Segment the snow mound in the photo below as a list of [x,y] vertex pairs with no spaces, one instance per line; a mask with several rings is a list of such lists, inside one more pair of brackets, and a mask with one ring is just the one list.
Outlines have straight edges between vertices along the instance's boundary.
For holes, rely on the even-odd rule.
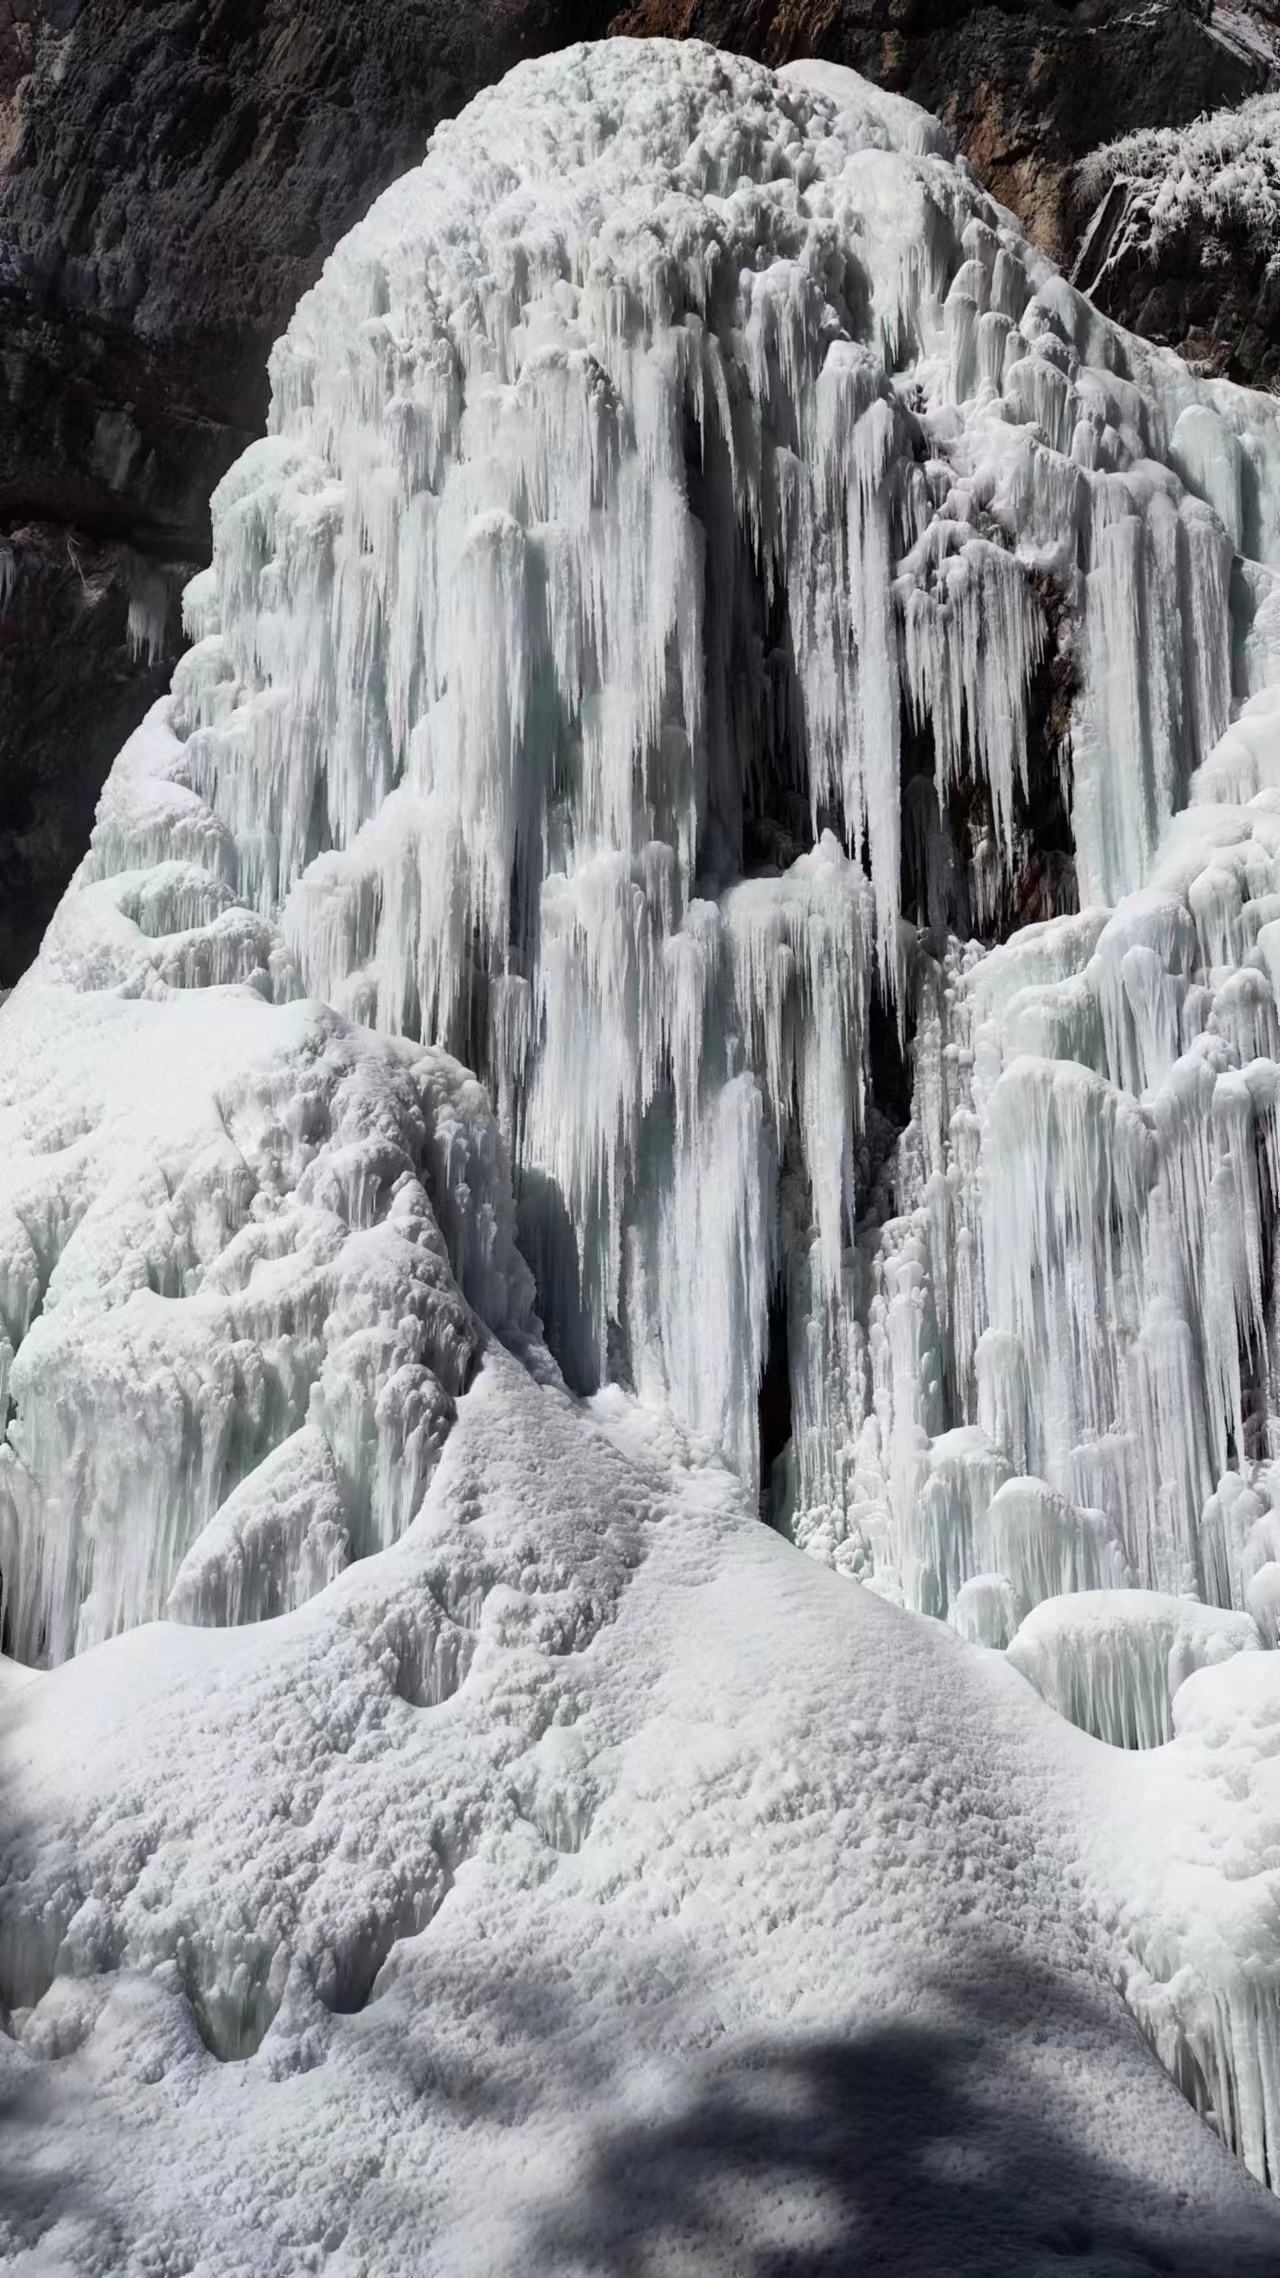
[[[294,1613],[236,1630],[149,1625],[62,1665],[11,1697],[5,1713],[2,1987],[14,2040],[0,2038],[13,2158],[41,2187],[6,2213],[5,2252],[86,2274],[134,2259],[293,2276],[324,2248],[364,2271],[426,2278],[635,2267],[674,2276],[691,2267],[725,2278],[808,2239],[822,2269],[850,2269],[870,2239],[878,2266],[1018,2274],[1042,2260],[1046,2225],[1108,2257],[1191,2273],[1222,2266],[1260,2278],[1274,2263],[1280,2215],[1198,2122],[1133,2032],[1110,1975],[1150,1964],[1158,1896],[1124,1936],[1099,1923],[1144,1798],[1114,1796],[1097,1776],[1097,1746],[1042,1710],[1013,1671],[800,1557],[744,1508],[736,1482],[619,1394],[582,1407],[491,1343],[409,1530]],[[1171,1831],[1149,1830],[1137,1890],[1167,1861]],[[1082,1906],[1077,1877],[1082,1828],[1104,1854]],[[144,2120],[150,2158],[120,2156]]]
[[1261,1640],[1252,1616],[1142,1590],[1089,1591],[1046,1599],[1025,1618],[1008,1644],[1008,1658],[1052,1706],[1072,1723],[1115,1747],[1156,1748],[1172,1738],[1175,1694],[1194,1671],[1259,1648]]
[[[1173,1702],[1173,1745],[1149,1756],[1112,1758],[1120,1778],[1112,1795],[1129,1822],[1106,1837],[1115,1919],[1124,1924],[1131,1957],[1120,1969],[1126,1997],[1168,2069],[1190,2099],[1258,2177],[1280,2187],[1280,2131],[1277,2127],[1280,2045],[1276,1991],[1276,1865],[1280,1828],[1275,1766],[1280,1746],[1280,1662],[1274,1652],[1243,1652],[1187,1677]],[[1097,1843],[1086,1830],[1081,1847],[1089,1874],[1100,1864]]]

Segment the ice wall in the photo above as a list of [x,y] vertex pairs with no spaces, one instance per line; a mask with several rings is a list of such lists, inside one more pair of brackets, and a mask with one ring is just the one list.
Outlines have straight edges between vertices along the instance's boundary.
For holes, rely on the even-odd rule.
[[[272,436],[246,453],[215,498],[215,563],[187,597],[197,643],[175,682],[176,776],[200,802],[200,858],[235,906],[279,921],[306,991],[377,1027],[444,1043],[478,1068],[500,1106],[553,1345],[578,1386],[614,1374],[673,1405],[753,1479],[769,1285],[781,1269],[779,1182],[791,1178],[816,1309],[839,1307],[869,1159],[861,1112],[871,991],[901,1023],[917,986],[902,917],[944,922],[960,895],[980,932],[1027,852],[1029,741],[1068,789],[1067,745],[1044,739],[1042,674],[1068,642],[1076,860],[1086,901],[1139,884],[1162,826],[1244,692],[1266,677],[1275,534],[1261,506],[1277,455],[1276,417],[1106,326],[948,157],[942,129],[846,75],[799,65],[775,78],[662,44],[584,49],[551,70],[531,64],[470,108],[337,251],[274,354]],[[107,798],[90,869],[103,880],[178,851],[169,829],[123,822]],[[794,1367],[802,1493],[810,1499],[831,1403],[866,1400],[845,1384],[808,1385],[804,1353]],[[926,793],[904,815],[901,774],[908,759]],[[802,1332],[834,1353],[847,1332],[829,1321]],[[1233,540],[1259,557],[1232,581]],[[693,1309],[678,1262],[699,1260]]]
[[[1032,1595],[1123,1580],[1210,1588],[1197,1530],[1210,1487],[1239,1454],[1268,1298],[1267,1079],[1247,1074],[1276,1025],[1265,948],[1209,905],[1226,862],[1251,913],[1270,889],[1265,817],[1233,855],[1153,852],[1188,791],[1253,767],[1279,629],[1276,411],[1116,332],[1062,281],[951,159],[933,121],[828,68],[740,69],[695,46],[613,44],[521,70],[452,125],[335,254],[274,354],[272,432],[227,475],[214,502],[215,558],[186,601],[196,641],[159,716],[116,765],[87,860],[41,958],[47,981],[155,1002],[192,989],[322,998],[349,1020],[460,1053],[488,1084],[520,1190],[520,1230],[554,1352],[575,1388],[613,1376],[672,1409],[756,1483],[757,1406],[772,1294],[785,1308],[794,1429],[785,1502],[801,1540],[939,1614],[994,1558],[997,1489],[1022,1478]],[[176,1392],[159,1426],[164,1471],[105,1487],[42,1411],[57,1359],[16,1358],[4,1515],[11,1574],[39,1575],[22,1635],[72,1643],[91,1593],[109,1630],[157,1603],[152,1581],[96,1583],[55,1506],[106,1512],[160,1494],[163,1591],[239,1479],[305,1420],[319,1359],[304,1358],[273,1411],[230,1386],[193,1459]],[[983,961],[980,946],[1010,922],[1046,798],[1070,807],[1083,919],[1067,916]],[[885,1118],[865,1097],[874,1035],[915,1030],[915,1119],[891,1172]],[[24,1203],[0,1295],[8,1347],[18,1354],[44,1282]],[[226,1607],[239,1551],[224,1537],[193,1602]],[[229,1303],[214,1340],[270,1344],[272,1320]],[[1197,1245],[1239,1220],[1230,1269],[1207,1277]],[[239,1541],[294,1538],[276,1506]],[[206,1271],[198,1245],[160,1290]],[[1139,894],[1105,925],[1101,898]]]
[[[1042,1477],[1092,1531],[1101,1513],[1122,1579],[1244,1610],[1254,1578],[1280,1551],[1275,1469],[1280,1389],[1274,1266],[1280,1155],[1276,969],[1280,707],[1270,690],[1246,702],[1189,786],[1190,804],[1170,822],[1145,884],[1117,906],[1030,927],[990,954],[958,945],[920,964],[914,1116],[898,1154],[896,1215],[864,1234],[866,1401],[835,1420],[845,1453],[811,1491],[800,1531],[838,1564],[889,1566],[921,1610],[945,1612],[960,1583],[993,1565],[975,1508],[1004,1465]],[[971,1517],[936,1516],[961,1443]]]

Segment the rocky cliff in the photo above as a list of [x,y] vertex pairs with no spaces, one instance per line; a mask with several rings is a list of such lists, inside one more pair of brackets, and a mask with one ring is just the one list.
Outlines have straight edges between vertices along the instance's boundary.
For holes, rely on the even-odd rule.
[[1255,387],[1274,388],[1280,378],[1280,98],[1272,91],[1233,109],[1210,114],[1185,130],[1147,130],[1129,134],[1095,154],[1079,178],[1081,195],[1097,205],[1076,263],[1076,282],[1133,330],[1176,346],[1198,369]]

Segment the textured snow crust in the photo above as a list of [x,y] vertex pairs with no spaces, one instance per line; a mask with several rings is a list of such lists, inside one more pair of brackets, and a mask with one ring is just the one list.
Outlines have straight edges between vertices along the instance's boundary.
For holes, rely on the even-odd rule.
[[[0,1022],[0,1563],[15,1670],[5,1665],[0,1969],[16,2192],[0,2249],[19,2271],[421,2273],[833,2270],[1274,2269],[1280,2214],[1200,2124],[1134,2032],[1122,1995],[1182,2088],[1262,2181],[1280,2178],[1279,1656],[1251,1650],[1180,1685],[1169,1746],[1110,1750],[1051,1711],[994,1647],[1052,1630],[1052,1659],[1103,1689],[1079,1593],[1198,1594],[1186,1633],[1276,1636],[1280,1480],[1273,1500],[1280,887],[1278,412],[1107,327],[956,166],[935,123],[824,65],[773,74],[694,46],[610,44],[521,69],[462,116],[338,251],[274,356],[274,431],[221,486],[212,571],[190,593],[198,643],[111,775],[86,863]],[[1069,792],[1084,908],[984,951],[1024,855],[1038,677],[1066,640],[1075,671]],[[793,1427],[783,1511],[810,1560],[758,1524],[757,1395],[776,1288],[785,1290]],[[875,1023],[914,1032],[914,1114],[895,1154],[863,1102]],[[1152,1627],[1134,1597],[1121,1697],[1151,1702]]]
[[[412,1528],[293,1615],[231,1631],[149,1625],[35,1679],[5,1714],[6,1976],[16,2043],[4,2043],[8,2154],[27,2187],[6,2209],[5,2254],[14,2270],[417,2273],[764,2272],[778,2267],[1011,2273],[1055,2266],[1058,2238],[1088,2267],[1265,2273],[1275,2265],[1280,2212],[1222,2149],[1143,2046],[1109,1981],[1127,1947],[1115,1927],[1127,1892],[1177,1865],[1160,1815],[1127,1859],[1150,1785],[1111,1782],[1177,1752],[1125,1757],[1071,1731],[1003,1663],[804,1560],[754,1518],[733,1479],[614,1392],[584,1409],[493,1345],[467,1394]],[[1077,1816],[1089,1816],[1102,1862],[1081,1894]]]

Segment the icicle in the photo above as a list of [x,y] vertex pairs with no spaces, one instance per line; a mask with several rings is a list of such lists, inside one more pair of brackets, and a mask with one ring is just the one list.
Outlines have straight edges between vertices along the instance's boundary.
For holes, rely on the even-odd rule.
[[1102,1513],[1077,1509],[1040,1479],[1031,1478],[1008,1479],[993,1497],[983,1520],[980,1535],[982,1569],[1007,1575],[1014,1590],[1031,1606],[1067,1592],[1096,1589],[1127,1580],[1123,1556]]
[[963,1584],[948,1612],[949,1621],[969,1643],[997,1650],[1006,1648],[1022,1620],[1025,1607],[1021,1596],[1004,1575],[975,1575]]
[[784,1150],[795,1099],[803,1161],[810,1177],[821,1261],[829,1293],[838,1287],[843,1249],[854,1218],[853,1144],[861,1125],[862,1069],[869,983],[867,949],[872,919],[862,875],[844,856],[829,832],[813,855],[800,858],[781,880],[745,882],[731,890],[722,903],[729,946],[735,1006],[752,1063],[760,1069],[780,1155]]

